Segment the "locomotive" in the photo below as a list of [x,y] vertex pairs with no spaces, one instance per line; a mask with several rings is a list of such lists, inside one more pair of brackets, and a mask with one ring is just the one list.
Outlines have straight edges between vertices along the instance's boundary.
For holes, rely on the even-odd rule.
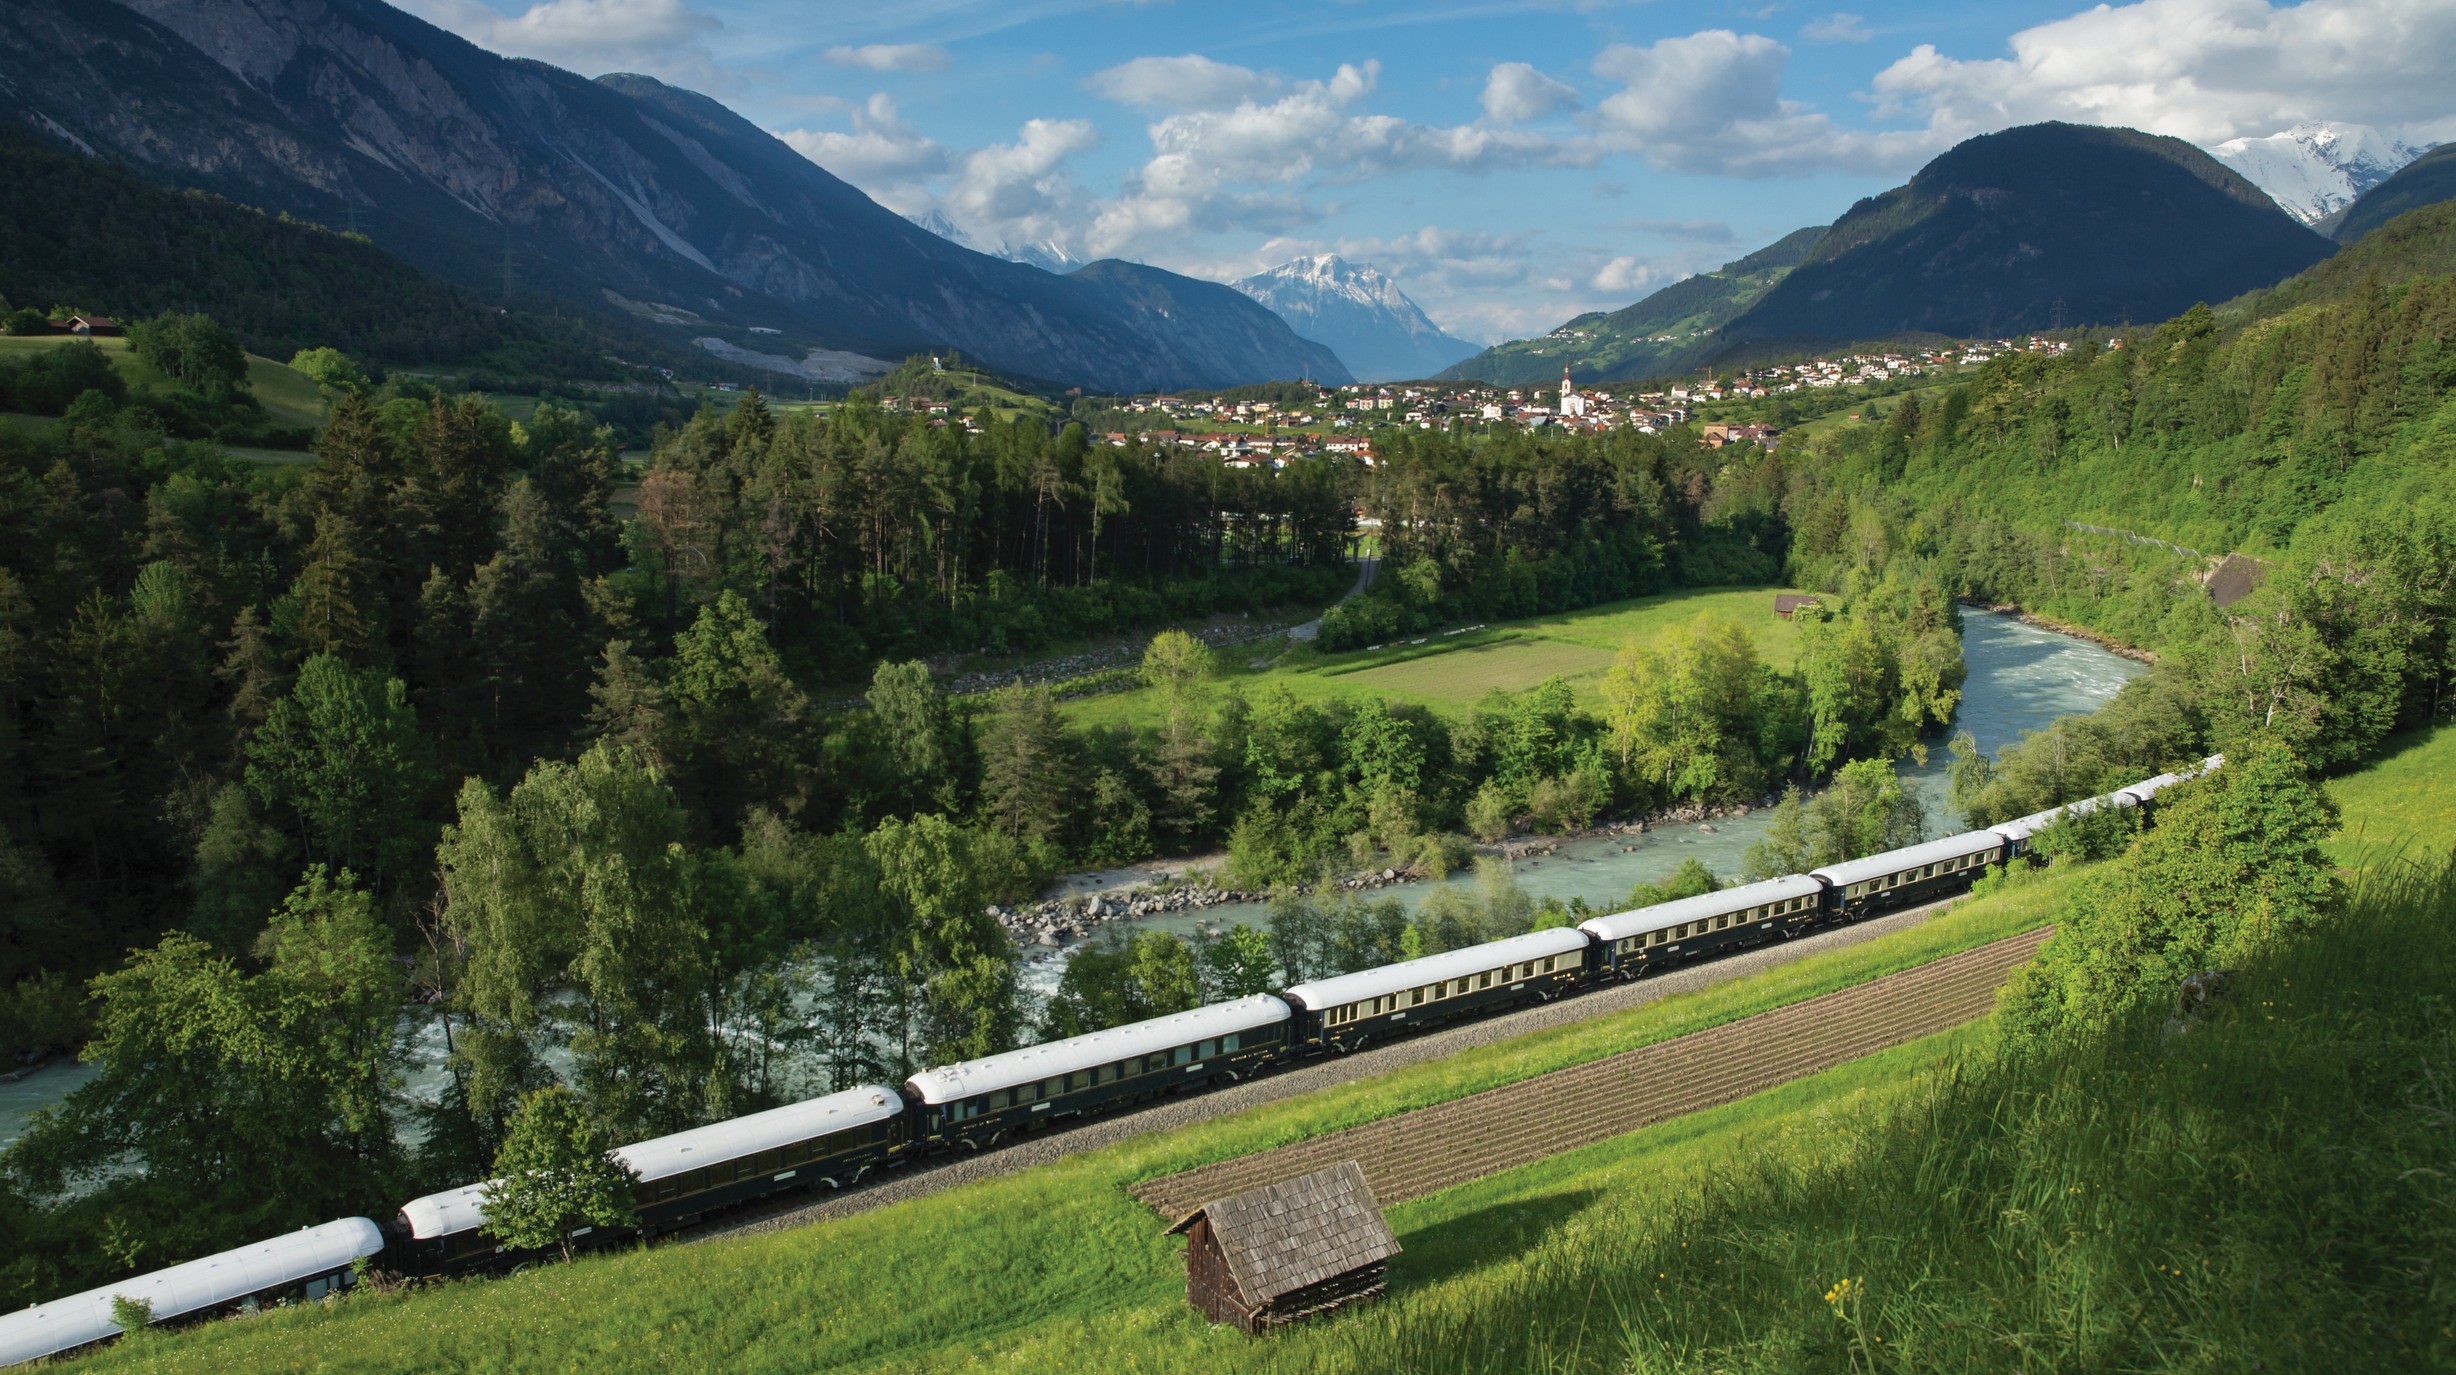
[[[1450,1022],[1484,1016],[1962,892],[1986,872],[2031,855],[2035,836],[2060,820],[2108,809],[2150,809],[2162,791],[2222,766],[2224,757],[1992,827],[1820,868],[1348,974],[915,1073],[900,1085],[871,1084],[621,1147],[613,1153],[634,1173],[637,1228],[575,1228],[568,1240],[581,1248],[670,1233],[723,1210],[784,1191],[845,1188],[871,1174],[937,1152],[986,1149],[1045,1123],[1235,1081],[1302,1058],[1343,1053]],[[146,1300],[157,1323],[270,1303],[312,1300],[345,1290],[373,1260],[410,1277],[466,1275],[510,1267],[543,1254],[509,1250],[484,1231],[486,1182],[409,1200],[386,1226],[365,1218],[340,1219],[0,1317],[0,1366],[44,1357],[118,1336],[113,1299]]]

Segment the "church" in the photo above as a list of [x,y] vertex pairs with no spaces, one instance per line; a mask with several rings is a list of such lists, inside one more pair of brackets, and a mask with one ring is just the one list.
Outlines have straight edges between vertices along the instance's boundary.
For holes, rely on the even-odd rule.
[[1565,363],[1558,399],[1557,413],[1562,419],[1583,418],[1589,413],[1590,398],[1577,392],[1571,380],[1569,366]]

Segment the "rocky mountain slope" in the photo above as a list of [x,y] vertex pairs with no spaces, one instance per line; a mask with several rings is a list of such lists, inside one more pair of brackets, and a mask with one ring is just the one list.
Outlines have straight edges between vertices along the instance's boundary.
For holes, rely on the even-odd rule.
[[1352,264],[1335,255],[1319,255],[1295,260],[1229,284],[1273,311],[1301,336],[1328,346],[1363,381],[1426,379],[1479,350],[1477,345],[1444,333],[1388,276],[1368,265]]
[[2130,130],[2048,123],[1968,139],[1931,162],[1906,185],[1861,202],[1837,220],[1796,269],[1722,329],[1723,357],[1913,333],[1970,337],[1999,336],[2069,325],[2153,321],[2278,282],[2327,257],[2334,245],[2295,220],[2258,188],[2189,143]]
[[2390,138],[2368,125],[2334,122],[2306,122],[2265,138],[2235,138],[2209,149],[2212,155],[2268,193],[2279,205],[2305,224],[2313,224],[2343,209],[2421,154],[2422,150]]
[[1122,315],[1115,292],[970,251],[912,225],[709,98],[638,75],[587,79],[540,63],[501,58],[376,0],[12,0],[0,9],[0,115],[79,150],[120,159],[150,176],[364,233],[410,263],[500,298],[543,297],[765,352],[833,349],[884,358],[949,346],[1007,372],[1116,391],[1292,378],[1320,365],[1318,349],[1244,315],[1216,316],[1217,297],[1194,291],[1178,316]]
[[1613,381],[1646,378],[1682,370],[1689,359],[1716,343],[1720,327],[1747,308],[1798,265],[1826,231],[1821,225],[1795,231],[1770,245],[1712,271],[1682,279],[1619,311],[1582,314],[1540,338],[1507,342],[1456,365],[1442,375],[1508,386],[1553,381],[1566,366],[1578,381]]
[[2351,244],[2407,212],[2456,198],[2456,144],[2442,145],[2405,166],[2344,209],[2315,226],[2341,244]]

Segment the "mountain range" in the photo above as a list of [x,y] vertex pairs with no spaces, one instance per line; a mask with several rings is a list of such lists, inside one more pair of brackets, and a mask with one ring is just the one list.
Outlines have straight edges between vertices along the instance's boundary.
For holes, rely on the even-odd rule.
[[1301,336],[1332,348],[1361,381],[1390,381],[1428,378],[1479,350],[1479,345],[1444,333],[1387,275],[1368,265],[1351,264],[1335,254],[1299,258],[1229,284],[1272,310]]
[[916,226],[966,248],[989,256],[1040,268],[1045,271],[1063,275],[1083,265],[1082,261],[1057,241],[1017,242],[1003,239],[985,240],[964,230],[941,210],[932,210],[906,217]]
[[1712,274],[1685,280],[1619,312],[1580,316],[1542,338],[1500,346],[1453,368],[1450,375],[1506,383],[1547,379],[1562,365],[1600,381],[1665,375],[1700,366],[1908,335],[1991,337],[2077,325],[2156,320],[2278,283],[2327,257],[2335,247],[2244,177],[2187,142],[2118,128],[2046,123],[1975,137],[1936,157],[1901,187],[1859,202],[1827,228],[1799,231]]
[[506,301],[526,299],[629,317],[741,362],[845,380],[911,352],[950,347],[1017,376],[1123,391],[1311,377],[1347,380],[1339,360],[1236,291],[1124,263],[1063,276],[975,252],[911,224],[709,98],[636,74],[586,79],[539,62],[502,58],[377,0],[8,0],[0,19],[0,116],[79,152],[120,160],[151,178],[362,233],[411,265]]
[[2423,150],[2385,136],[2371,126],[2339,122],[2306,122],[2265,138],[2236,138],[2210,148],[2212,155],[2268,193],[2283,208],[2305,224],[2314,224],[2344,209],[2420,155]]
[[2411,162],[2357,200],[2314,226],[2341,244],[2353,244],[2396,217],[2416,209],[2456,199],[2456,144],[2441,145]]

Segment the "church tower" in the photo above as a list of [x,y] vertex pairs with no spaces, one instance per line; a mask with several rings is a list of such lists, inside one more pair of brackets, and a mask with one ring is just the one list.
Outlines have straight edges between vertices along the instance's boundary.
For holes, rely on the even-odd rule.
[[1587,401],[1575,391],[1571,378],[1569,365],[1565,362],[1558,400],[1558,414],[1564,418],[1584,417],[1587,410]]

